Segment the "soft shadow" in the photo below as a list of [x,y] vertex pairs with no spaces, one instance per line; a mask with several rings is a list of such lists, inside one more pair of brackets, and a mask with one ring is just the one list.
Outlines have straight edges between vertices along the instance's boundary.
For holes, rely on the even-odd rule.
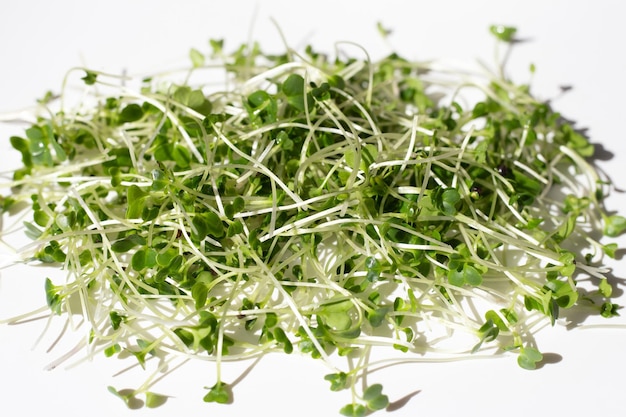
[[515,45],[524,43],[533,42],[533,38],[527,37],[524,38],[514,37],[511,41],[510,43]]
[[397,400],[389,403],[389,404],[386,409],[386,411],[391,412],[396,411],[402,408],[415,396],[421,392],[421,390],[417,390],[413,392],[412,392]]
[[624,256],[625,254],[626,256],[626,248],[620,248],[615,251],[615,259],[618,260],[622,260]]
[[126,403],[129,409],[136,410],[142,408],[144,405],[144,401],[140,399],[133,395],[135,390],[131,389],[123,389],[118,391],[120,397],[126,400]]
[[558,363],[562,361],[563,357],[560,355],[556,353],[549,352],[547,353],[543,353],[543,359],[539,362],[536,365],[536,369],[540,369],[544,367],[546,365],[550,365]]
[[624,293],[623,287],[626,287],[626,279],[614,275],[612,270],[603,274],[607,281],[612,285],[613,289],[611,297],[612,299],[620,298]]
[[228,384],[227,383],[224,387],[225,391],[229,394],[228,395],[229,400],[225,403],[228,404],[233,404],[235,400],[234,393],[232,389],[232,385]]
[[615,156],[613,152],[604,147],[604,145],[600,143],[592,143],[594,147],[594,154],[592,157],[593,160],[603,161],[607,161],[611,160]]
[[[228,384],[229,388],[233,388],[244,380],[256,366],[260,361],[262,357],[260,354],[235,380],[234,379],[232,383]],[[232,399],[232,394],[231,397]]]
[[[30,316],[26,315],[21,317],[17,319],[7,319],[5,322],[4,320],[0,322],[1,323],[5,323],[9,325],[20,325],[28,323],[35,322],[43,320],[50,319],[50,315],[49,313],[45,313],[42,315],[34,316]],[[46,310],[50,310],[47,308],[46,306]]]
[[[592,156],[586,159],[593,164],[596,169],[594,162],[597,161],[608,161],[615,157],[613,152],[604,147],[603,143],[593,142],[589,132],[589,128],[585,127],[578,127],[576,121],[560,115],[559,122],[571,125],[574,131],[584,137],[594,148],[594,152]],[[560,86],[561,94],[562,95],[571,91],[574,87],[570,85]],[[551,103],[554,100],[549,100],[545,103],[553,110]]]
[[503,68],[507,67],[507,63],[508,63],[513,50],[516,45],[529,42],[533,42],[531,38],[520,38],[514,37],[508,44],[503,56],[501,66]]
[[[591,317],[596,317],[600,315],[599,304],[594,304],[582,301],[578,308],[574,309],[561,309],[559,313],[559,320],[563,320],[567,323],[564,327],[569,331],[581,327]],[[608,282],[612,284],[613,290],[611,298],[619,298],[623,295],[624,291],[621,287],[625,285],[625,280],[621,278],[616,277],[610,273],[606,273],[603,275],[607,278]],[[578,290],[580,300],[597,298],[597,294],[594,292],[590,292],[584,289],[580,288]]]

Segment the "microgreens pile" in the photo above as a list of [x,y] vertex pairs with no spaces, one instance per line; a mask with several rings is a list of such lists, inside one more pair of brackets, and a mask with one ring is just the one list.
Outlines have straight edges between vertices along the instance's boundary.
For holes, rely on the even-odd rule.
[[[88,333],[84,347],[111,356],[130,351],[142,365],[153,356],[162,364],[142,387],[127,395],[110,388],[127,401],[141,394],[157,402],[150,386],[171,361],[196,358],[215,362],[216,373],[204,401],[229,403],[230,389],[219,373],[223,361],[253,358],[270,351],[297,352],[326,361],[332,370],[326,377],[333,391],[350,389],[351,401],[340,412],[357,416],[386,407],[389,400],[378,383],[359,391],[354,387],[371,366],[367,358],[374,347],[417,358],[434,353],[461,355],[487,350],[516,352],[521,367],[532,369],[543,359],[531,336],[537,328],[556,321],[564,310],[577,309],[607,317],[617,314],[601,258],[614,256],[617,244],[601,242],[603,236],[618,236],[626,227],[626,218],[605,214],[602,201],[609,188],[585,158],[593,155],[593,146],[546,103],[532,98],[528,85],[515,85],[500,70],[478,74],[451,70],[390,55],[374,62],[360,49],[356,57],[340,52],[333,58],[312,49],[269,56],[253,43],[226,54],[221,41],[211,41],[208,53],[192,49],[190,69],[135,79],[79,68],[70,72],[84,76],[78,104],[70,107],[66,86],[59,99],[49,95],[42,101],[39,116],[22,137],[11,137],[11,144],[21,155],[23,165],[6,185],[12,191],[1,199],[4,211],[14,214],[28,205],[31,218],[23,224],[32,242],[18,251],[24,262],[57,265],[66,273],[66,281],[45,280],[45,295],[54,315],[82,314]],[[515,30],[495,27],[499,47],[508,46]],[[343,356],[361,358],[347,368],[335,364]],[[459,339],[461,347],[453,351],[445,343]],[[205,81],[218,72],[221,83]]]

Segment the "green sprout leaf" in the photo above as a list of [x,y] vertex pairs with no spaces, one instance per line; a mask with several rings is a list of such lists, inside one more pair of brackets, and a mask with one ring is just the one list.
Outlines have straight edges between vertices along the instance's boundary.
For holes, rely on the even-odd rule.
[[205,58],[203,54],[198,50],[194,48],[192,48],[189,53],[189,56],[191,60],[192,64],[194,68],[198,68],[204,66],[205,62]]
[[137,339],[137,345],[140,350],[134,349],[127,349],[131,354],[135,356],[142,368],[145,368],[146,356],[151,355],[151,356],[155,355],[155,351],[152,346],[152,343],[142,339]]
[[367,273],[366,277],[368,281],[373,282],[379,280],[380,272],[382,271],[382,267],[380,263],[376,258],[372,257],[368,257],[366,261],[366,265]]
[[360,404],[348,404],[340,409],[340,414],[347,417],[362,417],[366,415],[368,409],[364,405]]
[[147,268],[152,265],[152,259],[156,264],[156,254],[151,250],[141,249],[134,253],[131,260],[131,264],[132,268],[136,271],[141,271]]
[[619,316],[618,310],[621,308],[616,304],[609,302],[605,302],[601,305],[600,312],[602,317],[608,318],[612,317]]
[[391,308],[387,306],[381,307],[377,309],[367,313],[367,318],[372,327],[378,327],[383,324]]
[[224,44],[224,40],[222,39],[211,39],[210,38],[209,43],[212,49],[214,55],[218,55],[222,53]]
[[336,373],[330,374],[325,375],[324,379],[330,382],[331,386],[330,387],[331,391],[338,391],[342,390],[346,388],[347,380],[347,374],[343,372]]
[[113,330],[118,330],[121,324],[126,320],[127,316],[116,311],[110,311],[109,316]]
[[368,409],[373,411],[380,410],[386,408],[389,403],[388,397],[381,392],[383,388],[381,384],[375,384],[370,386],[365,390],[363,394],[363,398],[367,405]]
[[30,144],[29,140],[16,136],[12,136],[10,139],[11,146],[22,154],[22,162],[25,167],[29,168],[33,166],[32,156],[31,155]]
[[97,74],[94,72],[90,71],[86,71],[86,75],[85,76],[81,78],[87,86],[88,85],[94,85],[97,79]]
[[[194,305],[196,309],[200,309],[206,304],[208,296],[209,286],[212,279],[200,278],[194,283],[191,289],[191,295],[195,302]],[[201,274],[211,275],[206,271]]]
[[120,253],[124,253],[129,251],[135,247],[141,245],[145,245],[145,238],[140,235],[132,234],[128,236],[115,242],[111,245],[111,249],[115,252]]
[[293,346],[290,340],[282,328],[278,327],[277,326],[274,330],[274,334],[275,340],[279,343],[283,345],[283,351],[288,354],[292,353],[293,351]]
[[300,111],[305,111],[306,108],[312,109],[313,101],[311,96],[305,94],[305,82],[303,77],[297,74],[290,74],[282,85],[282,92],[286,95],[288,103],[296,109]]
[[206,402],[215,402],[221,404],[228,404],[231,400],[230,390],[228,385],[221,382],[217,382],[214,386],[210,388],[208,393],[204,396],[203,400]]
[[116,343],[108,347],[104,350],[104,353],[106,357],[111,357],[121,352],[122,350],[121,346],[120,345]]
[[128,105],[122,109],[119,118],[120,118],[120,122],[124,123],[128,123],[133,122],[140,120],[143,116],[143,111],[140,105],[136,104],[137,103],[133,103]]
[[323,318],[326,324],[337,331],[343,331],[349,329],[352,324],[352,320],[349,313],[354,307],[350,300],[340,300],[342,301],[331,302],[321,307],[318,314]]
[[[499,334],[500,329],[503,324],[499,318],[496,314],[490,314],[489,311],[486,315],[487,320],[485,322],[478,331],[478,334],[481,340],[473,347],[472,352],[473,354],[479,350],[483,343],[488,342],[495,341]],[[494,320],[494,316],[498,317]]]
[[459,269],[450,269],[448,272],[448,280],[452,285],[461,286],[467,284],[473,286],[477,286],[481,285],[482,281],[482,276],[480,272],[473,266],[466,263]]
[[622,234],[626,229],[626,217],[618,215],[612,215],[604,218],[604,224],[605,222],[604,231],[604,235],[611,237],[616,237]]
[[610,244],[606,244],[602,246],[603,252],[608,256],[613,259],[616,257],[616,253],[619,248],[619,247],[616,243],[612,243]]
[[598,287],[600,293],[605,297],[611,297],[613,290],[613,288],[606,278],[602,278]]
[[146,392],[145,395],[145,403],[146,407],[151,408],[156,408],[161,406],[167,402],[168,398],[168,397],[164,395],[151,392]]
[[126,210],[126,219],[133,219],[140,218],[144,208],[145,202],[148,197],[148,193],[143,191],[142,189],[135,185],[133,185],[128,188],[127,194],[127,198],[128,204]]
[[61,302],[63,297],[61,294],[62,287],[54,285],[50,279],[51,278],[46,278],[45,283],[45,287],[46,299],[48,307],[56,314],[60,315],[62,306]]
[[391,30],[383,26],[383,25],[381,22],[377,22],[376,26],[379,34],[384,38],[388,37],[392,32]]
[[128,408],[132,409],[136,409],[140,408],[144,405],[143,402],[136,397],[136,391],[129,389],[118,390],[111,386],[108,386],[107,388],[109,392],[119,398],[125,403]]
[[445,189],[437,189],[433,196],[436,207],[444,214],[450,216],[454,216],[457,212],[457,204],[461,199],[461,195],[456,189],[452,188],[447,188]]
[[509,43],[513,41],[517,30],[515,27],[500,25],[491,25],[489,28],[491,34],[501,41]]
[[524,369],[531,370],[536,369],[538,363],[543,360],[543,356],[537,349],[530,347],[522,347],[518,356],[517,360],[520,367]]

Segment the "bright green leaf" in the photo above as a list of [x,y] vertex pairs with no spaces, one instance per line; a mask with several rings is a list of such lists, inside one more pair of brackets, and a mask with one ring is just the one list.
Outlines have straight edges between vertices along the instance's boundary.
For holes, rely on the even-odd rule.
[[132,122],[140,120],[143,116],[143,111],[140,105],[133,103],[123,108],[120,113],[120,122],[124,123],[127,122]]
[[384,409],[389,404],[388,397],[382,393],[382,384],[374,384],[367,387],[363,394],[363,399],[366,403],[367,409],[374,411]]
[[463,269],[463,273],[465,282],[470,285],[475,286],[481,285],[482,281],[482,276],[478,270],[472,266],[468,264],[466,264]]
[[198,68],[204,66],[205,62],[205,58],[203,54],[198,50],[194,48],[192,48],[189,53],[189,56],[192,62],[192,64],[194,68]]
[[328,374],[323,378],[331,383],[331,388],[330,386],[331,391],[338,391],[342,390],[346,388],[347,380],[347,374],[344,372],[337,372],[339,373]]
[[543,355],[537,349],[530,347],[520,347],[520,352],[517,360],[520,367],[524,369],[531,370],[536,369],[538,363],[543,360]]
[[491,34],[501,41],[509,43],[513,41],[517,30],[515,27],[500,25],[491,25],[489,28]]
[[366,415],[367,410],[365,406],[361,404],[348,404],[340,409],[340,414],[344,416],[351,417],[362,417]]
[[85,70],[86,74],[85,76],[81,78],[87,86],[88,85],[94,85],[97,79],[97,74],[94,72],[90,71],[86,71]]
[[611,297],[613,290],[613,288],[606,278],[602,278],[598,286],[599,292],[605,297]]
[[208,393],[204,396],[203,400],[206,402],[215,402],[221,404],[228,404],[231,400],[230,392],[228,385],[220,382],[219,382],[210,388]]
[[626,230],[626,217],[618,215],[611,215],[604,219],[605,226],[604,227],[604,235],[611,237],[616,237],[621,234]]
[[46,278],[45,283],[45,287],[46,299],[48,307],[56,314],[61,314],[61,303],[62,297],[60,293],[62,287],[55,286],[49,278]]
[[146,407],[151,408],[156,408],[165,404],[168,398],[167,396],[161,394],[157,394],[152,392],[146,392],[145,395],[145,403]]

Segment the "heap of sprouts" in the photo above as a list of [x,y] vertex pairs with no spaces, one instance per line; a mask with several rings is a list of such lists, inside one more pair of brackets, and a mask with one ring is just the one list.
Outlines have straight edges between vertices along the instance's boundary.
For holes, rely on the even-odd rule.
[[[331,390],[350,389],[351,399],[341,411],[344,415],[359,415],[386,407],[389,400],[378,383],[359,391],[355,388],[371,364],[366,360],[373,347],[420,357],[436,352],[459,356],[487,350],[516,352],[520,366],[532,370],[543,358],[532,336],[537,328],[556,321],[563,310],[576,309],[608,317],[618,314],[601,260],[615,255],[616,245],[600,238],[619,235],[626,227],[624,217],[604,214],[603,201],[609,187],[587,161],[594,147],[553,109],[530,94],[528,85],[516,85],[499,72],[479,74],[442,69],[392,54],[374,62],[365,54],[328,56],[308,48],[300,54],[289,48],[281,55],[265,55],[256,43],[226,54],[221,41],[212,41],[209,53],[191,50],[191,67],[182,74],[156,74],[138,79],[78,68],[68,77],[83,76],[78,104],[69,105],[67,85],[60,97],[46,96],[36,119],[23,136],[9,138],[24,163],[3,186],[11,191],[1,199],[3,211],[13,214],[28,207],[30,219],[23,224],[32,243],[19,249],[20,262],[54,264],[64,271],[65,281],[46,279],[44,292],[52,315],[82,314],[86,331],[83,348],[112,357],[130,351],[142,365],[150,358],[158,358],[159,368],[133,393],[110,389],[126,400],[145,394],[149,404],[159,400],[151,388],[158,375],[176,361],[194,358],[214,362],[216,371],[204,401],[228,403],[232,394],[220,371],[224,361],[253,358],[270,351],[297,352],[328,363]],[[494,29],[502,45],[511,40],[511,28]]]

